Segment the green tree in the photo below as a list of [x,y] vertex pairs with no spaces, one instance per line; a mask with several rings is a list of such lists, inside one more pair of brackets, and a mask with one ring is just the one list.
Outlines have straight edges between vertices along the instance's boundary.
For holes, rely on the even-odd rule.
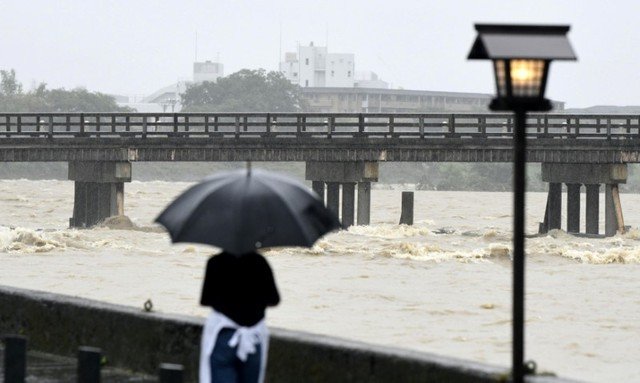
[[306,110],[306,103],[302,97],[299,86],[291,84],[280,72],[267,72],[263,69],[254,70],[244,69],[226,77],[220,78],[216,83],[206,82],[188,87],[185,93],[181,95],[184,112],[300,112]]
[[45,91],[45,98],[48,104],[49,109],[53,112],[94,112],[98,113],[111,112],[127,112],[133,110],[130,108],[118,106],[115,100],[112,96],[97,92],[90,92],[82,88],[79,88],[68,91],[63,89],[56,89]]
[[1,82],[0,83],[0,95],[5,96],[11,96],[22,93],[22,85],[16,81],[15,69],[11,69],[9,72],[4,70],[0,71]]
[[28,92],[23,92],[22,85],[17,80],[13,69],[9,71],[0,70],[0,112],[7,113],[27,113],[32,112],[51,113],[58,112],[62,113],[85,112],[89,113],[112,112],[127,112],[134,111],[130,108],[118,106],[113,97],[99,92],[90,92],[85,89],[79,88],[71,90],[59,89],[48,90],[45,83],[41,83],[36,89]]

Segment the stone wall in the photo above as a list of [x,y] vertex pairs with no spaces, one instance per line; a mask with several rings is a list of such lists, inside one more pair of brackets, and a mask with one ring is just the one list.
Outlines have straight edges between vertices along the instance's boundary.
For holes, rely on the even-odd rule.
[[[110,304],[72,297],[0,286],[0,334],[21,334],[27,337],[29,349],[73,357],[82,344],[101,348],[109,365],[155,375],[160,362],[184,364],[187,381],[196,381],[200,337],[203,318],[148,312],[130,307]],[[268,382],[475,382],[506,382],[507,369],[414,351],[376,346],[323,336],[272,328],[267,377]],[[557,383],[568,381],[552,377],[531,377],[526,381]]]

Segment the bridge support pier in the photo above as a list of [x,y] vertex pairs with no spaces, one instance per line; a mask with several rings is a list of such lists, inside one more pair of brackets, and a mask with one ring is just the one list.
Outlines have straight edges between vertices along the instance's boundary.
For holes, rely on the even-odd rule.
[[580,164],[542,163],[542,180],[549,183],[549,191],[544,221],[540,226],[540,232],[544,233],[552,229],[560,229],[561,201],[561,186],[564,182],[567,186],[567,232],[579,233],[580,227],[580,189],[582,184],[586,185],[586,201],[585,228],[587,234],[599,234],[599,191],[601,183],[605,185],[605,236],[612,236],[619,232],[624,233],[624,224],[618,190],[618,183],[626,183],[627,175],[627,164]]
[[90,227],[111,216],[124,214],[124,182],[131,182],[131,162],[99,162],[70,162],[68,169],[68,179],[75,181],[73,215],[69,221],[70,227]]
[[574,233],[579,233],[580,229],[580,194],[581,184],[567,184],[567,232]]
[[342,184],[342,223],[344,228],[348,228],[354,224],[355,212],[355,182],[347,182]]
[[325,186],[324,182],[318,181],[312,181],[312,189],[324,202],[325,196]]
[[562,183],[550,183],[549,186],[548,194],[543,225],[544,225],[544,232],[554,229],[561,229],[561,220],[562,198],[561,199]]
[[357,200],[357,225],[370,225],[370,215],[371,193],[371,182],[365,181],[358,183]]
[[340,209],[339,210],[340,184],[337,182],[327,182],[327,192],[326,205],[335,215],[339,217]]
[[600,184],[586,184],[586,219],[585,228],[587,234],[599,234],[599,196]]
[[[358,225],[368,225],[370,221],[370,198],[371,183],[378,180],[378,162],[326,162],[306,162],[306,179],[312,181],[312,189],[324,200],[324,189],[326,184],[326,206],[340,218],[344,229],[356,223],[356,216]],[[357,203],[356,200],[356,185],[357,187]],[[342,192],[340,204],[340,191]]]

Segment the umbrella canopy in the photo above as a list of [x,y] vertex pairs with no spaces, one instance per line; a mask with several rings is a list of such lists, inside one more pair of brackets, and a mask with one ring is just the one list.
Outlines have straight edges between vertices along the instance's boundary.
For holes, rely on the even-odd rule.
[[340,222],[323,204],[316,194],[310,190],[303,184],[285,176],[257,169],[251,170],[242,170],[222,172],[206,178],[177,197],[159,216],[155,221],[167,228],[173,242],[190,242],[207,244],[219,247],[230,253],[239,254],[250,252],[262,247],[289,246],[301,246],[310,247],[320,236],[340,227]]

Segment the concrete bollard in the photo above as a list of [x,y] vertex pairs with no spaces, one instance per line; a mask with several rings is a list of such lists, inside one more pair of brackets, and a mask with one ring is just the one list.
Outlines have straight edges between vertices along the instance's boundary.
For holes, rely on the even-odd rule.
[[183,376],[184,368],[182,365],[178,364],[162,363],[160,366],[159,379],[159,383],[183,383]]
[[402,192],[401,215],[399,224],[413,225],[414,217],[413,219],[414,213],[414,192]]
[[82,346],[78,350],[77,380],[78,383],[96,383],[100,382],[101,356],[101,350],[98,348]]
[[27,340],[25,337],[17,335],[8,335],[4,337],[5,348],[4,365],[4,382],[19,383],[24,383],[26,374],[26,350]]

